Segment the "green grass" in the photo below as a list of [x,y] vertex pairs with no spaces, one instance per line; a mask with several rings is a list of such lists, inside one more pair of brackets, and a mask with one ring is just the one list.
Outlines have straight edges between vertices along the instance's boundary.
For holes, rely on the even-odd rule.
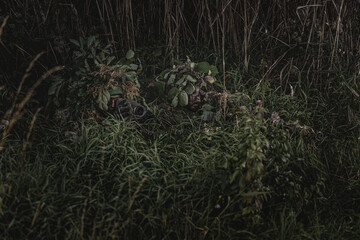
[[[316,88],[308,88],[299,75],[290,80],[295,90],[292,97],[289,88],[278,84],[279,77],[275,74],[258,86],[262,76],[255,65],[247,75],[240,72],[241,66],[228,64],[230,69],[226,74],[227,90],[238,93],[240,97],[233,99],[232,117],[204,123],[199,115],[180,110],[165,111],[158,108],[157,101],[148,104],[155,116],[144,123],[123,122],[110,118],[98,120],[81,118],[76,121],[63,123],[46,114],[41,114],[37,117],[28,142],[26,138],[34,113],[35,99],[27,109],[26,116],[19,120],[8,136],[0,156],[0,238],[7,239],[332,239],[358,239],[360,235],[359,201],[360,197],[360,148],[358,82],[359,77],[339,72],[330,76],[328,83],[323,83],[321,91]],[[10,95],[3,91],[0,112],[2,117],[11,100]],[[140,77],[146,81],[157,69],[155,62]],[[271,115],[275,111],[281,117],[278,125],[271,123]],[[203,53],[205,58],[212,58],[219,66],[217,56]],[[258,99],[263,99],[263,106],[255,104]],[[246,110],[239,110],[240,105],[246,106]]]
[[[0,239],[270,239],[312,239],[317,240],[360,239],[360,123],[359,20],[357,1],[276,1],[272,4],[259,1],[209,1],[163,1],[109,1],[91,5],[89,0],[67,5],[60,1],[26,1],[5,1],[6,16],[0,13],[0,182]],[[229,92],[227,112],[220,112],[212,122],[203,123],[200,112],[191,113],[183,109],[164,106],[166,89],[151,88],[152,83],[164,69],[169,68],[179,60],[186,61],[188,56],[194,62],[206,61],[218,69],[217,81],[210,88],[223,97]],[[126,79],[140,84],[139,93],[155,115],[144,123],[122,122],[105,115],[93,119],[89,109],[107,109],[109,85],[122,85]],[[210,102],[216,110],[224,110],[218,97]],[[56,110],[69,110],[69,116],[59,119]],[[124,67],[124,73],[111,68],[116,62]],[[124,58],[130,47],[135,51],[135,56]],[[281,117],[278,124],[272,122],[272,113]],[[98,66],[98,61],[110,65],[106,68]],[[73,41],[81,36],[88,40]],[[105,43],[115,44],[109,49]]]
[[[135,239],[202,239],[355,239],[360,233],[357,227],[360,223],[358,201],[360,193],[358,173],[359,165],[358,139],[350,136],[335,140],[329,136],[322,142],[314,135],[303,135],[301,129],[285,130],[285,121],[282,127],[269,125],[267,117],[259,118],[252,112],[237,113],[238,119],[204,125],[197,117],[184,118],[170,128],[162,126],[155,118],[142,125],[151,135],[150,136],[134,123],[123,123],[110,119],[102,124],[90,119],[73,124],[61,125],[48,119],[39,119],[33,131],[29,147],[23,152],[21,132],[13,131],[0,157],[1,237],[7,239],[41,238],[76,239],[116,238]],[[311,115],[295,113],[286,101],[287,97],[273,94],[269,104],[273,109],[282,108],[284,118],[294,119],[304,116],[311,124]],[[253,173],[252,180],[261,182],[261,186],[245,180],[248,169],[256,171],[256,162],[262,162],[265,167],[263,172]],[[255,143],[265,156],[257,155],[252,147]],[[294,107],[301,110],[301,101],[291,100],[298,104]],[[261,207],[256,207],[255,198],[260,198]],[[249,165],[245,168],[240,168],[244,161]]]

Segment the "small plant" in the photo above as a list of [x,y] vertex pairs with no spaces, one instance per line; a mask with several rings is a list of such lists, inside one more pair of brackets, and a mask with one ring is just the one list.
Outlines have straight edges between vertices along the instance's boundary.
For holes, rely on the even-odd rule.
[[162,72],[158,78],[159,81],[154,84],[159,89],[166,91],[168,100],[172,107],[187,107],[194,111],[198,110],[206,95],[212,89],[212,85],[216,80],[215,76],[219,73],[215,65],[211,65],[207,62],[194,63],[188,58],[185,63],[180,63],[171,69],[167,69]]
[[94,35],[86,39],[81,37],[77,40],[71,39],[73,50],[72,60],[61,74],[51,78],[51,83],[48,92],[49,96],[54,96],[54,103],[58,106],[70,107],[73,114],[77,115],[81,113],[88,113],[97,109],[102,110],[108,110],[111,95],[119,96],[131,99],[136,99],[139,95],[139,89],[140,85],[138,81],[137,76],[141,68],[139,64],[135,64],[135,54],[131,49],[127,52],[126,56],[118,61],[115,60],[115,57],[111,51],[111,44],[103,46]]
[[[263,116],[264,108],[260,106],[253,108],[251,106],[248,108],[243,108],[240,112],[236,113],[237,118],[236,127],[233,129],[232,134],[238,136],[234,145],[234,151],[231,155],[227,155],[221,162],[221,166],[227,174],[224,175],[225,179],[223,179],[223,190],[233,197],[243,197],[243,205],[240,210],[243,215],[253,214],[254,217],[257,218],[263,203],[269,193],[268,191],[268,187],[264,185],[262,180],[267,174],[265,170],[266,161],[270,156],[267,155],[270,145],[270,141],[267,135],[267,129],[268,127]],[[236,143],[239,145],[235,148]]]

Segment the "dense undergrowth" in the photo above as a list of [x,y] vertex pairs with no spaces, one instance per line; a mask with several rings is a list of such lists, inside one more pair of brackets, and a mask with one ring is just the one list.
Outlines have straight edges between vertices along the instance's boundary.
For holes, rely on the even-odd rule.
[[[335,102],[330,98],[306,95],[304,91],[293,96],[267,87],[264,102],[255,101],[263,96],[264,92],[241,85],[238,89],[248,100],[236,103],[246,105],[225,120],[203,122],[200,115],[184,111],[166,112],[150,104],[155,116],[144,123],[122,122],[107,116],[105,120],[84,119],[71,122],[62,122],[41,114],[37,118],[29,139],[24,139],[31,119],[21,119],[6,141],[1,156],[1,230],[3,238],[41,238],[79,239],[83,238],[180,239],[210,238],[231,239],[355,239],[359,234],[358,200],[360,196],[359,185],[359,132],[355,124],[344,135],[344,117],[333,114],[341,112],[341,101]],[[167,125],[158,119],[173,119]],[[328,102],[332,102],[331,108],[325,112]],[[274,112],[279,112],[279,119],[272,116]],[[347,100],[352,100],[351,95],[346,95]],[[231,72],[228,80],[235,75]]]
[[[147,4],[128,0],[120,5],[118,1],[109,1],[94,8],[89,0],[75,5],[59,2],[41,3],[42,8],[29,10],[19,2],[5,1],[6,8],[15,14],[9,18],[0,16],[3,23],[0,29],[1,56],[0,95],[0,238],[9,239],[360,239],[360,118],[358,44],[356,21],[352,14],[358,12],[356,2],[314,1],[306,5],[278,1],[271,6],[260,2],[218,1],[191,1],[198,15],[185,11],[182,1],[149,1],[151,8],[156,5],[163,10],[149,14],[139,10]],[[111,93],[133,99],[144,105],[151,114],[143,121],[129,121],[109,113]],[[48,52],[38,54],[39,41],[47,41]],[[133,4],[138,21],[133,23],[129,5]],[[58,14],[62,6],[72,18],[67,23],[67,15]],[[117,44],[104,44],[117,37],[121,38]],[[198,20],[197,26],[188,24],[193,17]],[[197,91],[202,93],[197,95],[199,102],[191,99]],[[104,11],[113,16],[103,20]],[[26,22],[19,14],[30,16]],[[53,13],[45,17],[43,9]],[[242,31],[233,30],[240,23]],[[106,36],[97,36],[100,29]],[[95,14],[94,18],[87,18],[89,13]],[[96,21],[103,23],[94,29]],[[155,18],[158,22],[148,25]],[[169,26],[164,30],[158,26]],[[159,41],[165,35],[165,42]],[[82,7],[84,11],[75,12]]]

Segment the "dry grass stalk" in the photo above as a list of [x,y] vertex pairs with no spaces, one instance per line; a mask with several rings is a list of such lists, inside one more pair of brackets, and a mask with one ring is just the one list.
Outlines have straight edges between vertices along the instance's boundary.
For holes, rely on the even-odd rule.
[[338,49],[340,33],[340,31],[341,17],[343,12],[344,0],[341,1],[340,9],[338,11],[338,15],[336,23],[336,30],[334,44],[332,48],[331,59],[331,66],[333,66],[333,64],[335,53]]
[[230,5],[231,0],[229,2],[226,6],[225,6],[221,12],[222,20],[222,59],[223,77],[223,85],[226,89],[226,72],[225,55],[225,10],[229,3]]
[[6,25],[8,18],[9,20],[9,15],[7,15],[4,19],[0,27],[0,43],[2,43],[1,37],[2,37],[3,30]]
[[[170,0],[162,1],[158,0],[140,1],[129,0],[123,1],[108,0],[102,1],[97,0],[93,2],[87,0],[70,4],[57,4],[61,6],[72,6],[65,9],[70,18],[69,27],[66,31],[71,31],[75,30],[82,35],[91,35],[94,31],[89,26],[100,26],[104,32],[103,36],[110,42],[118,42],[122,46],[134,49],[148,39],[164,41],[167,46],[167,54],[172,65],[175,58],[180,58],[180,45],[193,44],[200,48],[207,47],[211,48],[220,55],[223,51],[222,46],[225,45],[225,50],[230,50],[238,56],[246,72],[251,64],[251,58],[254,49],[261,47],[261,51],[272,61],[282,55],[274,49],[289,49],[295,46],[306,48],[302,57],[293,62],[293,66],[301,66],[302,71],[310,71],[312,79],[306,79],[308,84],[318,85],[322,76],[321,72],[328,69],[324,56],[328,51],[331,57],[331,66],[335,65],[341,45],[341,58],[346,59],[347,63],[356,69],[356,57],[360,40],[358,27],[359,13],[357,1],[314,0],[308,1],[278,1],[271,3],[264,1],[237,1],[205,0],[180,1]],[[46,3],[37,2],[42,6],[33,9],[33,4],[19,1],[4,0],[8,2],[6,11],[11,13],[22,12],[28,16],[33,16],[34,26],[41,26],[56,21],[57,25],[62,21],[58,13],[51,14],[57,9],[48,7],[57,1]],[[58,35],[66,34],[62,28],[58,26]]]
[[213,26],[213,23],[210,10],[208,1],[210,0],[206,0],[205,3],[205,7],[207,11],[207,15],[209,27],[211,33],[211,37],[213,46],[215,52],[218,52],[216,44],[216,40]]
[[130,210],[140,190],[147,179],[149,177],[145,176],[141,181],[135,191],[133,195],[130,197],[128,207],[126,212],[128,213]]
[[30,63],[27,68],[25,73],[22,78],[18,87],[17,90],[16,94],[11,107],[5,114],[4,117],[6,119],[11,118],[9,117],[13,114],[18,97],[22,89],[24,83],[26,79],[30,76],[30,72],[32,69],[35,63],[45,52],[40,52],[42,53],[37,54],[33,60]]
[[42,109],[42,107],[39,107],[36,111],[34,115],[30,124],[28,132],[26,136],[26,139],[23,144],[22,153],[23,154],[22,167],[26,162],[26,154],[25,154],[27,146],[28,146],[30,137],[34,126],[37,119],[37,117],[39,113]]
[[39,53],[30,63],[24,74],[20,83],[16,94],[11,107],[6,112],[3,119],[9,119],[9,124],[3,132],[0,142],[0,151],[3,150],[3,146],[8,135],[16,122],[23,116],[25,112],[23,111],[24,107],[28,102],[31,98],[36,88],[48,77],[55,72],[62,70],[64,66],[57,66],[50,69],[41,76],[30,88],[25,95],[24,99],[20,103],[16,104],[16,103],[24,82],[26,78],[30,77],[30,72],[34,65],[37,60],[41,57],[43,53]]

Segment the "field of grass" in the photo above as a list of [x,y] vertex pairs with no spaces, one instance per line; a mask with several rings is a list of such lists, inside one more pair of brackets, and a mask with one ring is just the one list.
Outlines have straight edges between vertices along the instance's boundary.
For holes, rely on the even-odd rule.
[[[256,1],[190,1],[188,7],[183,0],[117,1],[86,1],[68,4],[58,0],[40,3],[38,8],[30,1],[29,6],[18,1],[5,0],[6,17],[0,10],[0,147],[0,239],[250,239],[355,239],[360,239],[360,79],[358,9],[358,1],[309,1],[306,6],[302,1],[276,1],[272,4]],[[120,91],[118,95],[142,103],[150,114],[140,121],[125,119],[110,113],[111,91]],[[202,90],[200,109],[192,109],[191,96]]]
[[[42,114],[20,119],[6,140],[0,159],[0,218],[1,237],[5,239],[106,239],[110,238],[141,239],[213,239],[356,239],[360,234],[359,202],[360,196],[359,171],[360,167],[359,130],[357,126],[346,127],[345,111],[340,104],[353,100],[351,94],[338,95],[339,102],[330,97],[341,85],[328,90],[329,96],[316,96],[297,87],[298,93],[293,96],[268,88],[262,106],[255,103],[263,92],[243,85],[238,87],[249,99],[246,108],[236,112],[226,120],[203,122],[198,114],[182,111],[173,113],[158,109],[156,103],[149,106],[155,115],[144,123],[124,122],[108,117],[100,121],[89,118],[64,123]],[[280,122],[274,123],[270,117],[273,112],[279,112]],[[237,72],[230,72],[228,78],[234,77]],[[158,119],[167,119],[166,124]]]

